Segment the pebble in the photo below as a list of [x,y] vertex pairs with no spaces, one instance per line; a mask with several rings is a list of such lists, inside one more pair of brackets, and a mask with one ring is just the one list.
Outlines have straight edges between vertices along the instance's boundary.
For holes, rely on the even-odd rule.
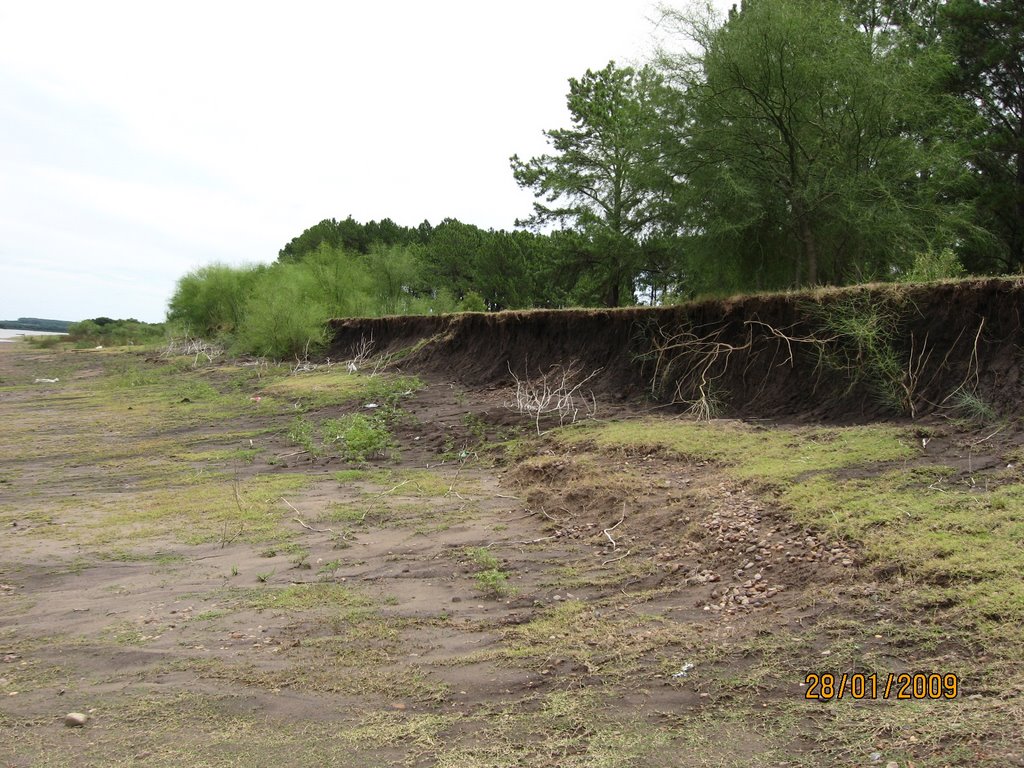
[[87,714],[76,712],[69,712],[64,718],[64,724],[68,727],[80,727],[84,726],[88,719]]

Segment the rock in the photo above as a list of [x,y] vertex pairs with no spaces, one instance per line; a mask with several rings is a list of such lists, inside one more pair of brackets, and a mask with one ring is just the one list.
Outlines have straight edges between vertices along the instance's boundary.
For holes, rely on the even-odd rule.
[[891,761],[886,764],[886,768],[900,768],[898,763],[894,761]]
[[86,714],[78,712],[72,712],[65,715],[64,722],[65,726],[70,727],[81,727],[85,725],[88,720],[88,716]]

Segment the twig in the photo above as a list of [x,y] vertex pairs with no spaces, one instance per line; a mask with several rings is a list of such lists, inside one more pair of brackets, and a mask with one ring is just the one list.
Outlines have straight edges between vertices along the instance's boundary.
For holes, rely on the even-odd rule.
[[617,523],[609,528],[603,529],[603,534],[608,538],[612,545],[613,551],[617,550],[617,543],[613,537],[612,537],[610,532],[616,529],[624,520],[626,504],[624,500],[622,515]]
[[333,529],[328,528],[326,529],[320,529],[314,528],[310,526],[303,521],[298,517],[294,517],[293,520],[298,523],[303,527],[313,532],[324,533],[334,533]]
[[625,553],[615,558],[610,559],[602,561],[602,565],[607,565],[621,560],[628,556],[631,552],[631,550],[627,550]]
[[334,533],[333,529],[320,529],[314,528],[305,523],[298,515],[301,513],[289,502],[285,498],[281,497],[281,501],[285,503],[292,511],[296,513],[296,517],[292,518],[292,519],[308,530],[321,533]]

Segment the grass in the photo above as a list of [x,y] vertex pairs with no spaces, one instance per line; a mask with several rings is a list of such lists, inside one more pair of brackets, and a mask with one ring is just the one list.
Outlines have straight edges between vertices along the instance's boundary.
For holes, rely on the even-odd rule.
[[359,402],[392,407],[397,406],[401,399],[412,394],[425,386],[418,377],[404,376],[373,376],[357,373],[349,373],[341,366],[331,369],[280,377],[269,382],[262,388],[264,393],[273,397],[298,403],[303,410],[317,410],[322,408]]

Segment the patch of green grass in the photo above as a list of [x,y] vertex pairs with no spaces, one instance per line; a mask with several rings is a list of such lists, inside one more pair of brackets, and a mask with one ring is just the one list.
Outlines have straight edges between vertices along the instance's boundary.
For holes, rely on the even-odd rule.
[[912,458],[919,452],[912,437],[899,428],[879,425],[827,428],[819,427],[763,429],[736,422],[702,423],[680,420],[636,420],[600,423],[590,422],[559,430],[558,439],[571,444],[591,442],[603,448],[636,450],[666,450],[683,457],[720,463],[737,477],[778,482],[791,480],[807,473]]
[[231,599],[258,610],[279,610],[284,611],[329,609],[362,608],[372,605],[372,601],[365,596],[346,586],[329,582],[312,582],[301,584],[295,584],[279,588],[260,588],[248,590],[234,590],[229,593]]
[[363,469],[347,469],[332,473],[331,477],[341,484],[345,484],[357,482],[365,480],[372,476],[372,471]]
[[471,547],[466,549],[466,555],[473,563],[481,568],[488,569],[499,569],[501,562],[487,547]]
[[340,418],[325,420],[321,426],[324,445],[337,448],[342,458],[351,462],[363,462],[371,458],[386,455],[394,446],[391,433],[382,419],[355,413]]
[[961,604],[988,621],[1024,621],[1024,583],[1020,578],[1024,563],[1024,484],[1002,485],[987,491],[979,487],[924,484],[912,474],[890,471],[865,480],[841,480],[826,476],[813,477],[785,490],[781,497],[800,521],[830,530],[837,535],[863,542],[871,562],[881,568],[913,576],[934,588],[921,590],[921,595],[933,595],[940,603]]
[[284,494],[306,488],[313,480],[307,475],[296,473],[280,473],[255,476],[236,483],[222,479],[206,478],[193,487],[137,491],[128,498],[96,499],[94,514],[77,514],[74,523],[63,526],[62,535],[94,544],[101,544],[171,535],[188,545],[230,540],[261,542],[281,540],[295,535],[288,523],[292,513],[280,500]]
[[403,398],[409,396],[424,386],[423,382],[416,377],[404,376],[372,376],[348,372],[341,367],[285,376],[268,382],[263,388],[266,393],[284,399],[300,401],[306,409],[313,410],[360,401],[393,407]]

